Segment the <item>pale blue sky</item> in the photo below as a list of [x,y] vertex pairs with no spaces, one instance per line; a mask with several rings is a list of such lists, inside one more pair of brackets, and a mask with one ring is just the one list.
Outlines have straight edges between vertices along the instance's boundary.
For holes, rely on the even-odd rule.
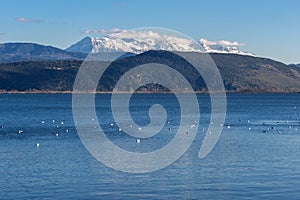
[[170,1],[162,0],[141,1],[117,0],[108,1],[76,0],[71,1],[65,0],[8,0],[0,2],[1,7],[0,28],[0,42],[33,42],[65,48],[88,35],[83,32],[87,30],[111,29],[115,28],[122,29],[128,29],[144,27],[162,27],[177,30],[197,40],[204,38],[211,40],[224,40],[237,41],[245,44],[241,49],[254,53],[260,56],[273,58],[286,63],[300,63],[300,0],[253,0],[249,1],[235,0],[209,0],[205,1],[197,0]]

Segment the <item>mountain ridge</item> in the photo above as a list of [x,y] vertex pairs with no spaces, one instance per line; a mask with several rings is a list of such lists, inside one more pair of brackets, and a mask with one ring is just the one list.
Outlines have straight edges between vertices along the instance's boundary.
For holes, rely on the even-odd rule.
[[[227,92],[249,92],[253,93],[270,92],[300,92],[300,68],[286,65],[283,63],[266,58],[232,54],[223,54],[211,53],[210,55],[216,64],[223,78],[224,84]],[[0,64],[0,91],[5,92],[9,92],[16,91],[20,92],[33,91],[60,91],[58,92],[72,91],[74,82],[77,72],[83,61],[81,60],[61,60],[53,61],[32,61]],[[98,92],[111,92],[116,82],[125,72],[138,65],[149,62],[159,62],[171,66],[186,77],[196,92],[208,92],[205,83],[201,77],[189,63],[174,53],[166,51],[152,51],[154,50],[137,55],[133,55],[121,58],[113,62],[104,74],[98,86]],[[149,85],[141,88],[142,92],[167,92],[157,85]],[[189,53],[194,56],[202,56],[205,54],[197,53]],[[97,62],[91,61],[87,61],[92,63],[97,64]]]
[[[35,43],[23,42],[18,42],[12,43],[12,42],[0,44],[0,63],[20,62],[24,61],[57,60],[84,60],[91,51],[94,58],[101,60],[108,61],[112,61],[120,56],[124,57],[131,55],[138,54],[147,51],[139,50],[138,53],[127,48],[128,52],[121,49],[115,49],[107,52],[103,51],[98,51],[99,49],[93,52],[93,46],[90,42],[97,42],[97,39],[93,39],[90,37],[86,37],[64,50],[59,48],[48,45],[43,45]],[[226,54],[230,54],[253,55],[246,53],[242,52],[233,47],[224,47],[219,46]],[[204,45],[206,49],[207,53],[219,53],[219,51],[210,49],[209,47]],[[193,50],[192,47],[183,46],[182,49],[188,52]],[[169,51],[172,51],[173,46],[168,46],[164,46],[170,48]],[[200,49],[196,49],[195,53],[196,52],[200,52]],[[148,50],[152,50],[150,46]]]
[[42,60],[66,60],[83,59],[87,56],[86,55],[79,52],[76,53],[72,52],[67,52],[59,48],[51,46],[47,46],[35,43],[21,42],[17,42],[15,43],[4,43],[0,44],[0,63],[19,62],[23,61]]
[[92,37],[87,36],[82,39],[64,50],[68,52],[94,53],[105,52],[126,52],[138,54],[144,52],[151,50],[165,50],[169,51],[190,52],[216,53],[237,54],[255,56],[254,54],[246,52],[239,50],[237,46],[228,46],[220,44],[210,44],[213,43],[205,39],[201,39],[195,43],[189,39],[173,37],[171,38],[159,38],[154,37],[147,40],[131,38],[116,38],[107,36],[102,38],[98,38]]

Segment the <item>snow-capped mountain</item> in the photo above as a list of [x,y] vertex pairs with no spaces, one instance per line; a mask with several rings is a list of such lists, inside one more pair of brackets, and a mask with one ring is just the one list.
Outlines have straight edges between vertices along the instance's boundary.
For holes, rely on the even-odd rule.
[[85,38],[66,49],[66,51],[71,52],[95,53],[108,52],[128,52],[138,54],[146,51],[153,50],[181,51],[188,52],[186,51],[195,52],[203,52],[196,43],[188,39],[171,36],[161,35],[153,32],[148,34],[150,37],[143,35],[138,35],[142,37],[105,37],[101,38],[85,37]]
[[[219,41],[217,42],[209,41],[205,39],[200,39],[199,42],[201,46],[205,49],[205,52],[210,53],[220,53],[235,54],[244,55],[255,56],[254,54],[246,52],[244,52],[238,49],[238,47],[234,45],[240,45],[236,42],[232,42],[226,45],[226,42],[229,43],[226,41]],[[225,44],[222,44],[223,43]]]
[[248,55],[254,56],[254,54],[244,52],[239,50],[238,47],[239,43],[235,42],[221,41],[215,42],[209,41],[205,39],[200,39],[198,43],[187,38],[176,36],[165,35],[150,31],[146,31],[137,34],[130,32],[123,33],[117,36],[106,36],[101,38],[87,37],[83,38],[83,39],[67,48],[66,51],[71,52],[91,53],[116,52],[126,52],[138,54],[146,51],[153,50],[182,51],[180,52],[194,52],[217,53],[226,53]]

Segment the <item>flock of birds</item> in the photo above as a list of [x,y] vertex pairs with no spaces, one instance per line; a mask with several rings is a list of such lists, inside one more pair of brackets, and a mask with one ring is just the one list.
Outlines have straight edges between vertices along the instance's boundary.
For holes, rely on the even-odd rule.
[[[54,132],[54,134],[57,138],[59,136],[59,132],[61,131],[60,129],[64,127],[62,126],[66,123],[63,121],[62,121],[58,123],[57,124],[57,120],[53,120],[55,119],[51,120],[53,126],[54,125],[56,127],[57,131]],[[17,133],[21,135],[25,134],[25,130],[23,129],[19,129],[18,128]],[[46,122],[47,121],[43,120],[39,123],[44,124],[46,124]],[[64,133],[69,133],[69,129],[66,128],[64,131],[66,132]],[[38,148],[40,147],[40,143],[36,143],[36,147]],[[0,129],[4,129],[5,128],[2,124],[0,127]]]
[[[253,126],[258,125],[262,132],[262,133],[266,133],[271,131],[275,132],[279,134],[283,134],[282,130],[283,126],[289,128],[287,129],[291,129],[294,128],[294,132],[300,130],[300,122],[298,118],[289,117],[291,118],[289,120],[281,121],[268,121],[257,123],[251,123],[249,119],[244,121],[240,119],[239,119],[238,123],[234,124],[220,124],[218,125],[228,129],[229,129],[233,126],[244,126],[246,121],[246,123],[249,131],[251,131]],[[65,123],[64,121],[60,121],[60,122],[54,119],[49,123],[53,122],[51,123],[56,126],[57,129],[61,129],[64,125]],[[111,128],[115,128],[115,126],[120,133],[122,131],[122,129],[117,127],[114,123],[109,124]],[[23,134],[25,133],[23,129],[18,129],[17,132],[19,134]],[[195,121],[190,126],[190,128],[194,128],[197,126]],[[141,141],[141,139],[136,137],[135,142],[139,144]],[[54,134],[57,138],[59,135],[59,131],[55,131]],[[69,129],[64,128],[65,133],[69,133]],[[40,124],[46,124],[46,121],[42,120]],[[36,147],[38,148],[40,147],[40,143],[36,143]],[[137,130],[142,131],[142,129],[140,126]],[[200,131],[205,132],[205,130],[203,127]],[[4,129],[4,128],[3,124],[0,128],[0,129]],[[133,125],[128,125],[132,128],[134,128]],[[170,124],[170,120],[165,123]],[[168,130],[171,130],[171,127],[168,127]],[[96,119],[92,118],[92,122]],[[210,122],[211,126],[214,122]],[[185,134],[189,134],[188,130]]]

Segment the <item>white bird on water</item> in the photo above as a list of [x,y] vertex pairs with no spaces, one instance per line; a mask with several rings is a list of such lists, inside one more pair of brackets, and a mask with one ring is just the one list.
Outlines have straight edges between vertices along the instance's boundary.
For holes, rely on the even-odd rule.
[[136,139],[136,143],[140,143],[140,139],[138,139],[140,138]]

